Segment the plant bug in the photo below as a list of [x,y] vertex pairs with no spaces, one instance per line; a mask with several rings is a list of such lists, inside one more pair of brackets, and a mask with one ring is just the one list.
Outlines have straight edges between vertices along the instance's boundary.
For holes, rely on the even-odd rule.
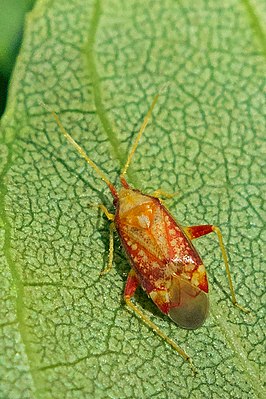
[[111,222],[110,227],[110,240],[108,265],[101,274],[108,272],[112,268],[113,258],[113,232],[116,230],[129,260],[131,267],[125,286],[124,297],[126,303],[140,318],[147,325],[177,351],[193,367],[191,359],[182,348],[172,340],[157,326],[131,301],[138,286],[142,287],[161,311],[168,316],[178,325],[186,329],[196,329],[203,325],[208,313],[208,284],[205,266],[191,241],[195,239],[213,232],[217,235],[228,279],[233,304],[246,311],[237,303],[231,277],[227,256],[220,229],[213,225],[202,225],[185,227],[176,222],[159,198],[160,189],[152,195],[144,194],[139,190],[133,188],[127,183],[125,176],[137,147],[147,125],[159,96],[157,93],[144,119],[120,176],[121,186],[119,192],[101,170],[67,132],[64,128],[57,114],[42,104],[53,116],[61,131],[70,143],[108,186],[114,199],[115,214],[110,213],[104,205],[99,206]]

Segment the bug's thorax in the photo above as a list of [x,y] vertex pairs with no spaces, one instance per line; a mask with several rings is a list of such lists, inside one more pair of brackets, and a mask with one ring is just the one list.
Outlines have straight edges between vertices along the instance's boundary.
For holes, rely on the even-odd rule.
[[122,222],[128,225],[134,226],[137,228],[149,228],[153,220],[155,207],[156,207],[158,200],[152,197],[142,194],[140,191],[122,187],[119,192],[119,199],[117,205],[117,216],[120,222]]

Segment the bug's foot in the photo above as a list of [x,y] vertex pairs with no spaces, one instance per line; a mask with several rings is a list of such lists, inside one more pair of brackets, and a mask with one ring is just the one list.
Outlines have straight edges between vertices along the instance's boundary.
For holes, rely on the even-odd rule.
[[191,358],[189,357],[188,356],[186,360],[187,360],[194,375],[195,377],[198,373],[198,372],[193,363]]
[[112,265],[110,266],[109,264],[107,267],[100,272],[100,276],[101,276],[105,275],[111,271],[112,267]]
[[234,306],[235,306],[245,313],[247,314],[250,313],[250,310],[243,307],[236,302],[232,304],[234,304]]

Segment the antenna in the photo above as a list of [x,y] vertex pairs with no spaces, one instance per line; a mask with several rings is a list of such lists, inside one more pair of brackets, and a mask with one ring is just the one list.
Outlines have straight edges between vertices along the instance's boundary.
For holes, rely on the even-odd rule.
[[154,99],[144,119],[137,136],[134,142],[131,150],[128,156],[127,160],[123,169],[122,170],[120,177],[120,178],[123,183],[126,179],[124,177],[127,171],[137,147],[142,136],[151,116],[152,112],[159,97],[159,92],[154,98]]
[[105,183],[106,183],[110,190],[114,198],[118,198],[118,194],[114,186],[109,180],[99,167],[94,163],[86,153],[82,147],[77,143],[65,129],[62,124],[59,117],[58,116],[55,112],[51,110],[42,102],[39,104],[49,112],[51,113],[55,120],[61,131],[68,141],[78,152],[85,160],[95,171]]

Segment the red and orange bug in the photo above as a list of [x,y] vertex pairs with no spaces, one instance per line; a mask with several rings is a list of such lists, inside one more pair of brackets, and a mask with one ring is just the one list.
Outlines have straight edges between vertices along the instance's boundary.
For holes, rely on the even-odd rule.
[[66,131],[56,113],[50,110],[65,137],[108,186],[114,199],[115,214],[110,213],[104,205],[99,206],[111,222],[110,227],[110,241],[108,266],[101,274],[108,272],[112,268],[113,254],[113,233],[116,229],[130,262],[131,268],[127,280],[124,293],[125,302],[140,318],[179,353],[186,360],[192,365],[192,361],[185,351],[174,342],[149,319],[131,300],[138,286],[142,287],[161,311],[168,316],[178,325],[187,329],[196,329],[204,323],[208,313],[208,283],[205,267],[198,253],[192,244],[192,240],[213,232],[217,234],[227,274],[233,304],[245,310],[237,303],[231,277],[225,248],[220,230],[217,226],[207,225],[184,227],[177,223],[163,204],[159,197],[158,193],[153,195],[144,194],[140,191],[131,187],[126,181],[125,176],[134,154],[151,115],[159,94],[154,99],[139,131],[120,176],[122,188],[118,191],[101,170],[88,156],[85,152]]

